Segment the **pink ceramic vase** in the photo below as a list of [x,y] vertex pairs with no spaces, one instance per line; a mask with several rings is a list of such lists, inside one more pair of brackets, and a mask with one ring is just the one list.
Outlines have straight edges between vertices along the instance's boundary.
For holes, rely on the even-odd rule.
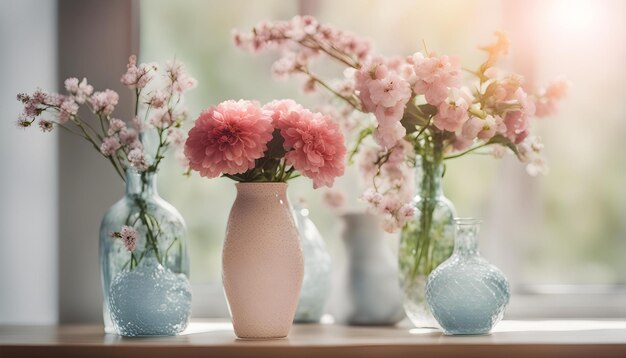
[[303,256],[297,231],[286,194],[287,183],[236,183],[237,195],[229,216],[223,251],[223,283],[236,335],[240,338],[261,339],[286,337],[290,330],[298,302],[303,278]]

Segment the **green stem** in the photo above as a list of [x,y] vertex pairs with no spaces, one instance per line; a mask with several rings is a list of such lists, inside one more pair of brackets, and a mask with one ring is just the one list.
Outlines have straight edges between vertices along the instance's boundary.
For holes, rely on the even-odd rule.
[[96,144],[95,140],[91,138],[91,137],[82,125],[82,122],[79,118],[75,123],[80,130],[84,133],[85,139],[89,141],[93,146],[96,150],[99,153],[104,157],[108,159],[114,167],[116,171],[122,180],[125,181],[125,177],[115,161],[112,156],[105,156],[105,155],[101,153],[99,146]]
[[366,138],[371,134],[373,133],[373,128],[369,127],[360,132],[354,147],[350,153],[348,157],[348,162],[349,164],[353,164],[353,160],[355,155],[358,153],[360,146],[365,138]]
[[420,214],[418,233],[415,244],[415,259],[411,277],[414,279],[421,270],[422,274],[428,275],[432,269],[433,264],[432,257],[434,249],[432,228],[433,222],[433,215],[437,202],[436,194],[439,189],[440,173],[439,168],[442,164],[443,160],[443,134],[435,130],[431,136],[426,137],[424,143],[424,153],[421,158],[422,176],[419,190],[420,194]]
[[461,157],[462,156],[472,152],[476,150],[486,146],[492,144],[492,143],[487,142],[469,149],[460,153],[453,155],[444,157],[444,160],[447,160]]

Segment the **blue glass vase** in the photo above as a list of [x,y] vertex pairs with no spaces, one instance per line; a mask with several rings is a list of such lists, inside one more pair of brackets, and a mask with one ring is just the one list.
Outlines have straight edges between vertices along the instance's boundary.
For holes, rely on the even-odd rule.
[[[104,299],[104,314],[105,332],[129,336],[176,335],[185,329],[190,318],[191,302],[191,287],[188,279],[189,269],[186,241],[186,228],[182,217],[174,207],[159,197],[156,188],[156,175],[152,173],[139,173],[129,168],[126,174],[126,195],[111,207],[103,218],[100,229],[100,257],[102,284]],[[120,239],[113,238],[111,234],[120,231],[123,226],[130,226],[138,233],[135,247],[130,251]]]
[[314,323],[319,322],[324,312],[325,306],[330,294],[331,280],[331,256],[321,235],[314,223],[309,217],[309,209],[297,204],[294,207],[294,216],[299,235],[304,258],[304,274],[302,287],[299,301],[294,320],[295,323]]
[[435,269],[429,276],[426,285],[426,298],[433,315],[447,335],[471,335],[488,334],[491,330],[502,318],[510,297],[510,291],[509,284],[504,274],[496,267],[490,264],[480,256],[478,245],[478,236],[480,221],[473,219],[455,219],[456,228],[455,233],[455,244],[452,256]]

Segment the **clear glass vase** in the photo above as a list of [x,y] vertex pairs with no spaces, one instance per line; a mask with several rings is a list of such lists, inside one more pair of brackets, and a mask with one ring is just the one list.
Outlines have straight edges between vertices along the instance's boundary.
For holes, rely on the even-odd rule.
[[510,297],[510,290],[508,282],[504,274],[496,267],[490,264],[480,255],[478,243],[478,236],[480,221],[473,219],[456,219],[456,235],[454,251],[451,257],[434,270],[429,276],[426,286],[426,298],[433,313],[446,335],[464,335],[485,334],[489,333],[495,324],[501,320]]
[[[129,336],[174,335],[185,329],[189,320],[191,305],[191,290],[189,282],[189,266],[186,243],[186,228],[182,217],[177,210],[158,195],[155,173],[140,173],[129,169],[126,173],[126,195],[111,207],[102,219],[100,230],[100,256],[102,285],[104,297],[104,312],[105,332]],[[130,226],[138,232],[135,248],[130,252],[122,241],[112,237],[112,233],[121,231],[122,226]]]
[[407,316],[416,327],[438,327],[437,322],[432,315],[425,299],[425,288],[427,277],[434,269],[451,255],[454,245],[454,219],[456,212],[452,202],[444,196],[441,184],[444,166],[441,154],[431,152],[427,155],[416,157],[416,168],[417,194],[413,202],[416,209],[415,217],[402,229],[399,251],[399,259],[400,279],[404,294],[404,306]]
[[316,323],[320,321],[330,294],[331,282],[331,257],[326,245],[319,231],[314,223],[309,217],[309,210],[299,204],[295,204],[293,209],[295,221],[299,234],[302,249],[304,257],[304,275],[300,297],[294,320],[295,323]]

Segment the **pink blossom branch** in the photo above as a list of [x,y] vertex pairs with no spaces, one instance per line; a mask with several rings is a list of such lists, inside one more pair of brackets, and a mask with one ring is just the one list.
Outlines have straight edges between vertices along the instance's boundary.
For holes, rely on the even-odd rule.
[[312,80],[317,83],[336,96],[340,98],[346,102],[355,109],[362,112],[363,110],[361,107],[360,103],[355,103],[354,99],[345,96],[341,94],[335,90],[329,85],[319,78],[313,74],[306,68],[302,66],[297,66],[296,70],[308,76]]

